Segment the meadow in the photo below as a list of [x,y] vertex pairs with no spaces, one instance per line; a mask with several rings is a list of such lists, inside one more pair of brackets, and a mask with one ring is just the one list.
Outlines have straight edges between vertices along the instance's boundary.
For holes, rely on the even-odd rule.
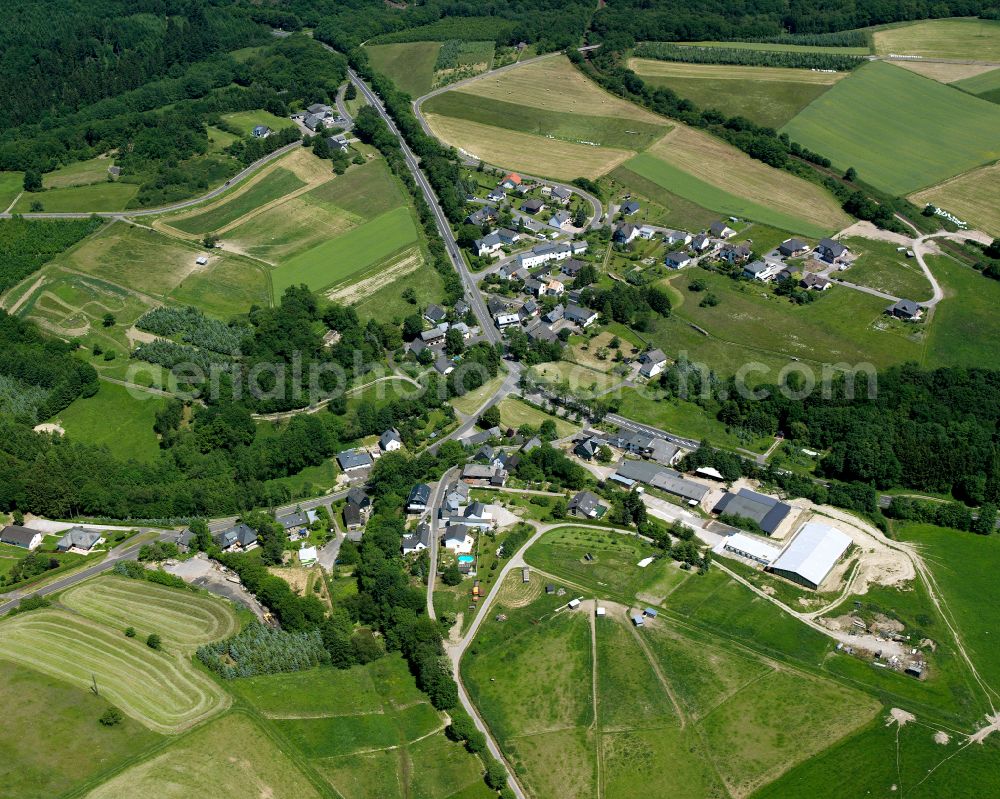
[[855,167],[861,179],[895,194],[905,194],[926,187],[1000,157],[1000,144],[993,133],[1000,124],[1000,107],[887,63],[867,63],[819,97],[781,130],[791,138],[831,159],[837,168]]
[[975,76],[955,82],[953,85],[957,88],[975,95],[994,103],[1000,103],[1000,68],[993,67],[987,71],[981,72]]
[[632,170],[626,164],[612,170],[601,182],[608,184],[610,192],[614,195],[631,193],[641,204],[640,214],[644,222],[652,224],[694,231],[707,229],[710,224],[718,219],[719,214],[671,191],[664,186]]
[[126,387],[102,381],[99,392],[92,397],[77,399],[50,421],[58,423],[66,432],[67,437],[72,440],[105,447],[116,457],[147,462],[156,458],[160,451],[157,437],[153,430],[156,413],[168,404],[166,398],[142,392],[131,393]]
[[113,165],[113,159],[106,157],[96,157],[88,160],[75,162],[43,174],[43,188],[48,189],[84,185],[108,181],[108,168]]
[[1000,300],[1000,282],[986,278],[969,267],[947,256],[926,256],[925,260],[945,292],[945,297],[935,308],[928,335],[924,365],[931,367],[959,366],[989,368],[1000,368],[1000,352],[995,344],[1000,333],[1000,319],[995,311]]
[[[828,363],[869,361],[879,367],[920,358],[922,345],[884,316],[887,300],[835,285],[810,304],[796,305],[752,282],[737,282],[727,277],[698,270],[686,270],[668,279],[681,301],[675,304],[673,316],[704,329],[715,339],[787,360],[798,358],[804,361]],[[702,292],[692,292],[687,288],[696,277],[720,300],[714,307],[702,307],[698,300]],[[715,363],[697,348],[688,352],[690,360]]]
[[507,376],[506,372],[502,372],[478,388],[470,391],[459,397],[452,398],[449,402],[459,411],[466,414],[472,414],[482,406],[500,387]]
[[202,644],[228,637],[236,633],[240,627],[232,607],[217,598],[143,581],[108,576],[85,582],[71,588],[61,595],[60,602],[74,612],[109,627],[122,630],[131,625],[141,637],[155,632],[171,645],[192,649]]
[[415,98],[422,96],[431,90],[434,78],[434,68],[441,42],[412,42],[382,45],[368,45],[364,48],[373,69],[387,76],[403,91]]
[[170,220],[168,224],[186,233],[199,234],[220,231],[253,210],[307,185],[296,174],[282,167],[277,167],[262,176],[243,191],[232,195],[227,195],[223,201],[193,215]]
[[929,203],[946,210],[976,228],[996,237],[1000,237],[1000,162],[991,165],[980,167],[910,196],[913,202],[922,206]]
[[246,715],[233,713],[200,728],[151,758],[134,765],[87,794],[87,799],[114,799],[125,796],[148,796],[160,799],[185,799],[193,795],[209,794],[217,796],[264,797],[271,799],[319,799],[324,795],[297,766],[294,760],[282,751],[282,746]]
[[271,273],[274,296],[278,298],[287,286],[304,283],[314,290],[329,287],[355,277],[358,273],[383,261],[399,250],[415,242],[418,236],[411,211],[406,207],[399,207],[353,229],[338,237],[320,244],[286,261]]
[[578,424],[553,416],[535,408],[516,398],[506,398],[497,405],[500,411],[502,426],[516,429],[525,424],[538,428],[544,421],[553,421],[556,427],[557,435],[561,438],[571,435],[580,429]]
[[241,130],[244,136],[249,136],[254,128],[259,125],[264,125],[275,131],[295,125],[288,117],[280,117],[262,109],[222,114],[222,119]]
[[1000,61],[1000,22],[996,21],[969,18],[929,20],[883,28],[872,33],[875,52],[882,55],[889,54],[916,55],[928,58],[939,58],[963,60]]
[[839,275],[846,281],[874,288],[897,297],[907,298],[919,302],[931,299],[932,289],[915,258],[907,258],[904,253],[898,252],[895,244],[856,237],[844,239],[844,241],[858,257],[848,270]]
[[23,173],[19,172],[10,172],[4,171],[0,173],[0,210],[6,211],[8,208],[22,191],[23,187]]
[[303,672],[240,678],[226,685],[265,716],[286,741],[345,799],[364,799],[375,795],[387,798],[412,796],[435,797],[467,796],[471,799],[490,796],[482,781],[480,761],[457,744],[447,740],[443,734],[444,720],[417,688],[404,660],[396,653],[368,664],[344,670],[322,667]]
[[0,656],[87,690],[95,680],[100,694],[126,714],[155,732],[176,733],[219,712],[229,704],[229,698],[215,682],[195,669],[188,658],[177,653],[169,640],[164,640],[164,651],[155,651],[139,640],[126,638],[121,632],[59,610],[42,610],[6,621],[0,627]]
[[82,213],[120,211],[126,209],[134,196],[138,193],[139,185],[132,183],[104,182],[55,188],[40,192],[22,194],[12,209],[14,213],[30,213],[34,202],[41,203],[43,212],[58,212],[62,213],[75,212]]
[[[102,772],[115,769],[161,741],[161,737],[130,718],[111,728],[99,725],[97,720],[110,706],[108,700],[89,691],[7,660],[0,660],[0,697],[4,710],[4,735],[0,736],[0,784],[5,795],[22,799],[46,799],[62,795],[82,783],[97,779]],[[53,742],[58,742],[58,758],[52,755]]]
[[[653,157],[687,176],[687,180],[710,185],[713,193],[735,196],[751,205],[753,213],[738,213],[729,215],[744,216],[783,229],[815,236],[816,231],[837,231],[850,224],[850,219],[841,209],[833,196],[814,184],[752,159],[741,151],[707,133],[685,126],[678,125],[639,159]],[[656,168],[647,176],[671,190],[714,210],[723,211],[728,209],[719,206],[720,200],[702,191],[683,190],[682,178],[668,174],[662,180]],[[761,207],[773,215],[774,219],[756,218]],[[790,229],[789,222],[799,225]],[[647,173],[630,166],[641,174]],[[643,166],[652,166],[643,160]]]
[[683,63],[631,58],[628,65],[651,87],[666,87],[703,108],[716,108],[731,116],[740,115],[760,125],[778,129],[848,73],[824,73],[801,69]]

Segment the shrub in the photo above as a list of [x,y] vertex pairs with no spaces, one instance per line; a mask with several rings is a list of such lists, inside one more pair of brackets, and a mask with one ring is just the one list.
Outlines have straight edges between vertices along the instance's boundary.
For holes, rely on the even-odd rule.
[[161,638],[158,634],[152,633],[146,638],[146,643],[149,648],[156,650],[160,650],[162,647],[162,642]]
[[135,638],[137,634],[135,628],[130,626],[125,629],[124,634],[127,638]]
[[121,711],[115,707],[111,706],[105,710],[99,719],[99,723],[106,727],[112,727],[118,725],[123,721],[124,717]]

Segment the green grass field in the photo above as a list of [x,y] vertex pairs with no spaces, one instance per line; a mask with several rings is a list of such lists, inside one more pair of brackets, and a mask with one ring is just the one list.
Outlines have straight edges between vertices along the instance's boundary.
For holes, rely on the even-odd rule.
[[30,213],[33,201],[41,202],[44,212],[76,212],[115,211],[124,210],[139,190],[138,184],[115,182],[101,182],[88,185],[71,186],[34,193],[24,192],[13,208],[14,213]]
[[843,73],[832,75],[797,69],[700,64],[689,64],[639,59],[630,59],[630,66],[651,87],[666,87],[703,108],[716,108],[731,116],[742,116],[758,124],[778,129],[843,77]]
[[77,399],[54,418],[65,430],[70,439],[91,444],[107,446],[113,455],[122,459],[132,458],[142,461],[152,461],[159,452],[158,440],[153,428],[156,413],[166,405],[167,399],[155,395],[136,391],[134,396],[124,386],[103,382],[96,396]]
[[855,167],[861,179],[895,194],[904,194],[931,185],[1000,157],[1000,145],[993,134],[1000,124],[999,107],[887,63],[866,64],[818,98],[781,130],[793,139],[831,159],[838,168]]
[[316,290],[344,282],[366,269],[375,265],[417,240],[417,230],[409,208],[402,207],[386,213],[338,237],[318,245],[288,260],[272,272],[273,295],[278,298],[287,286],[303,283]]
[[995,103],[1000,103],[1000,67],[980,74],[976,76],[957,81],[951,84],[955,87]]
[[1000,61],[1000,21],[969,18],[929,20],[887,27],[873,32],[875,52],[879,54],[894,54],[917,55],[928,58],[939,58],[963,60]]
[[929,332],[924,363],[928,366],[959,366],[993,368],[1000,366],[1000,353],[992,343],[1000,333],[1000,319],[995,312],[1000,299],[1000,283],[984,277],[979,273],[947,256],[927,256],[925,261],[942,286],[946,296],[935,309]]
[[1000,161],[993,164],[975,169],[918,193],[910,196],[912,201],[921,205],[931,203],[954,214],[974,227],[994,236],[1000,236]]
[[[717,339],[735,347],[745,347],[746,361],[756,360],[751,353],[760,352],[788,360],[794,357],[806,361],[828,363],[869,361],[879,367],[919,358],[922,347],[907,328],[892,323],[884,315],[887,300],[842,287],[833,287],[811,304],[796,305],[771,293],[759,284],[735,282],[724,276],[688,269],[670,278],[670,285],[677,290],[674,314],[678,319],[696,324]],[[699,294],[687,289],[695,278],[701,278],[720,301],[715,307],[700,307]],[[688,358],[716,366],[715,361],[699,348],[688,351]]]
[[830,231],[815,224],[755,202],[734,195],[648,153],[641,153],[625,163],[624,167],[671,192],[722,215],[742,217],[813,237],[825,235]]
[[231,636],[237,632],[239,625],[232,607],[217,598],[141,581],[109,576],[87,581],[71,588],[61,595],[60,602],[73,611],[113,629],[123,630],[131,625],[141,637],[156,632],[169,645],[192,649],[202,644]]
[[416,98],[429,92],[433,84],[435,63],[442,43],[428,41],[381,45],[369,45],[364,48],[374,69],[390,78],[401,90]]
[[537,409],[517,399],[508,398],[501,401],[499,405],[502,426],[516,429],[523,424],[528,424],[537,427],[547,420],[551,420],[555,422],[557,433],[560,438],[571,435],[578,430],[579,426],[563,419],[558,418]]
[[162,752],[126,770],[87,795],[88,799],[115,799],[126,796],[148,796],[160,799],[183,799],[202,793],[223,797],[266,797],[270,799],[319,799],[324,795],[282,750],[282,746],[247,716],[233,713],[211,723],[182,738]]
[[611,171],[606,179],[610,186],[613,195],[630,193],[636,196],[641,205],[640,214],[644,215],[644,221],[652,224],[683,229],[691,231],[706,229],[714,221],[718,219],[719,214],[677,194],[623,165]]
[[678,42],[679,45],[687,46],[746,49],[781,52],[808,52],[825,53],[841,55],[865,55],[869,54],[868,48],[860,47],[834,47],[754,42],[726,41],[698,41],[696,42]]
[[164,641],[164,651],[156,652],[137,639],[128,639],[120,632],[59,610],[44,610],[11,619],[0,625],[0,656],[32,668],[82,689],[89,689],[95,679],[101,695],[128,715],[156,732],[176,733],[217,713],[228,705],[229,698],[216,683],[194,668],[190,660]]
[[[109,728],[99,725],[97,721],[109,706],[108,701],[87,690],[5,660],[0,660],[0,700],[4,709],[4,733],[0,738],[0,784],[4,795],[21,799],[49,799],[63,794],[83,783],[97,778],[102,772],[115,769],[162,739],[128,717],[120,725]],[[53,756],[53,745],[58,745],[58,757]]]
[[666,121],[661,124],[615,117],[592,116],[582,112],[569,114],[478,95],[460,90],[437,95],[422,105],[426,113],[468,120],[493,127],[580,143],[587,143],[633,150],[644,149],[665,133],[669,127]]
[[84,185],[108,181],[108,167],[114,164],[113,159],[102,157],[96,157],[83,161],[74,162],[43,175],[43,188],[48,189]]
[[845,240],[851,251],[859,256],[849,269],[841,275],[843,279],[853,283],[874,288],[896,296],[910,299],[919,302],[931,299],[933,291],[930,285],[915,259],[905,257],[905,253],[898,252],[895,244],[854,237]]
[[22,191],[23,185],[23,173],[19,172],[0,172],[0,206],[4,212]]
[[244,191],[205,211],[170,221],[171,226],[188,233],[199,234],[220,230],[256,208],[301,188],[305,185],[295,174],[281,167],[277,167]]
[[222,115],[222,119],[242,130],[244,136],[249,136],[254,128],[259,125],[265,125],[273,131],[277,131],[287,127],[294,127],[294,123],[288,117],[280,117],[261,109],[237,112]]

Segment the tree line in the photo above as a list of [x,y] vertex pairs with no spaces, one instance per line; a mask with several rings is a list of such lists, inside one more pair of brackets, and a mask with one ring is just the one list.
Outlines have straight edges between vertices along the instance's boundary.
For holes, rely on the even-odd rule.
[[777,67],[843,71],[851,71],[867,61],[865,57],[831,53],[762,50],[740,48],[681,46],[667,42],[641,42],[634,48],[634,56],[665,61],[702,64],[726,64],[746,66]]

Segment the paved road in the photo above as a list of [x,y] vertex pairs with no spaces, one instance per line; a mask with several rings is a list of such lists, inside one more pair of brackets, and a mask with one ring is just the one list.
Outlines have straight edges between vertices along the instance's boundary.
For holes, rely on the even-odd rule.
[[406,163],[433,213],[447,252],[464,285],[466,298],[475,315],[483,335],[492,344],[500,344],[501,337],[489,313],[484,299],[477,289],[474,279],[452,233],[450,225],[439,204],[436,195],[419,167],[419,162],[401,134],[379,98],[358,76],[353,70],[348,70],[349,78],[363,95],[370,105],[376,109],[390,130],[397,138]]
[[[146,539],[136,540],[139,536],[134,537],[111,549],[101,562],[59,578],[40,587],[28,587],[5,594],[0,599],[0,616],[4,615],[14,608],[25,597],[37,595],[45,596],[60,591],[97,575],[111,570],[120,560],[133,558],[143,544],[151,542]],[[158,533],[156,540],[168,540],[175,536],[177,532],[148,528],[138,528],[140,534],[152,532]],[[86,527],[91,525],[80,525]]]
[[[166,206],[150,208],[111,212],[45,212],[20,214],[26,219],[71,219],[88,218],[92,216],[127,219],[156,215],[179,210],[193,206],[216,197],[247,178],[264,165],[302,145],[302,141],[295,141],[259,159],[242,170],[223,184],[203,195]],[[0,218],[11,218],[11,213],[1,213]],[[44,193],[37,196],[44,201]]]
[[338,114],[348,122],[344,129],[345,134],[353,128],[353,118],[348,111],[345,102],[345,94],[349,82],[345,82],[338,90],[335,99],[335,103],[338,110]]
[[428,509],[430,516],[429,522],[430,526],[429,567],[426,598],[428,616],[432,619],[436,619],[436,613],[433,602],[433,595],[436,579],[437,561],[439,544],[438,509],[442,506],[445,491],[452,481],[456,479],[459,473],[458,467],[454,467],[443,475],[434,488]]
[[658,428],[638,422],[616,414],[608,414],[604,419],[623,428],[634,432],[638,432],[652,436],[659,436],[679,446],[691,449],[697,449],[700,443],[699,441],[693,439],[681,437]]

